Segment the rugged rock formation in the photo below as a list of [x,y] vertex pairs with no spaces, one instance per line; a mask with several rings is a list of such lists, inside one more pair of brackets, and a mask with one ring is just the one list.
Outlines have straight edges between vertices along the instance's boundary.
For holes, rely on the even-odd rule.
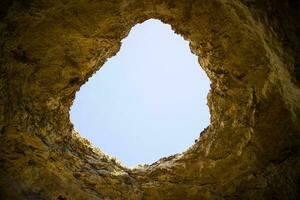
[[[300,76],[300,32],[299,1],[285,0],[124,0],[2,0],[0,4],[0,188],[0,199],[51,199],[55,200],[110,199],[148,200],[251,199],[300,199],[300,90],[299,86]],[[93,147],[75,132],[69,119],[69,109],[78,89],[108,58],[116,54],[120,47],[120,42],[128,33],[131,27],[150,18],[156,18],[172,25],[173,29],[189,41],[192,52],[199,56],[199,62],[207,73],[212,83],[208,99],[211,115],[211,124],[201,135],[197,143],[184,153],[163,159],[151,165],[133,169],[127,169]]]

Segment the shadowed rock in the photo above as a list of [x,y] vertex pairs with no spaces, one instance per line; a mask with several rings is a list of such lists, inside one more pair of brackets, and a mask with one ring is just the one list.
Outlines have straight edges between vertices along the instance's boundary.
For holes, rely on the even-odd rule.
[[[19,1],[5,1],[0,10],[0,181],[0,199],[119,199],[142,200],[251,199],[298,199],[300,195],[300,160],[299,156],[300,136],[300,105],[299,72],[298,68],[300,45],[299,4],[286,0],[281,1],[269,0],[265,1],[247,0],[232,1],[218,0],[209,1],[179,0],[122,0],[106,1],[76,0],[71,1],[63,0],[49,1],[43,0]],[[208,100],[211,116],[211,123],[194,145],[184,153],[162,159],[151,165],[141,166],[135,169],[127,169],[111,158],[92,146],[74,131],[69,119],[69,109],[80,86],[111,57],[118,52],[121,40],[126,37],[131,27],[150,18],[156,18],[171,25],[174,30],[190,42],[191,51],[199,57],[199,61],[212,82]]]

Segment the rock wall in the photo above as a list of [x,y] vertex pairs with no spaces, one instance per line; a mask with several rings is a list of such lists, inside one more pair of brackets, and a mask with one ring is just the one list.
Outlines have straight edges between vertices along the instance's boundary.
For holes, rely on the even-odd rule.
[[[298,1],[286,0],[114,0],[109,1],[97,0],[1,0],[0,8],[0,199],[90,200],[111,199],[145,200],[254,199],[300,199],[300,90],[299,86],[300,50],[300,5]],[[208,100],[211,116],[210,126],[202,133],[197,142],[184,153],[161,159],[155,163],[134,169],[128,169],[92,146],[74,130],[69,118],[69,109],[80,86],[111,57],[120,49],[121,41],[135,24],[142,22],[150,18],[155,18],[171,25],[175,31],[189,41],[192,52],[199,57],[199,62],[212,82]]]

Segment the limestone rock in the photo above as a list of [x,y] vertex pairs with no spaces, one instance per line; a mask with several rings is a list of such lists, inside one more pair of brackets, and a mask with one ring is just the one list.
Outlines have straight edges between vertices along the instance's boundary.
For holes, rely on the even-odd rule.
[[[300,53],[300,5],[298,1],[284,0],[280,1],[272,0],[115,0],[108,1],[95,0],[2,0],[0,6],[0,199],[27,199],[80,200],[121,199],[136,200],[263,199],[300,199],[300,90],[299,85]],[[120,49],[121,41],[135,24],[142,22],[150,18],[155,18],[171,25],[175,31],[189,41],[192,52],[199,57],[199,62],[208,75],[212,83],[208,99],[211,116],[210,126],[203,132],[195,144],[185,152],[167,158],[163,158],[154,164],[134,169],[128,169],[92,146],[74,130],[69,118],[69,110],[76,92],[102,65]]]

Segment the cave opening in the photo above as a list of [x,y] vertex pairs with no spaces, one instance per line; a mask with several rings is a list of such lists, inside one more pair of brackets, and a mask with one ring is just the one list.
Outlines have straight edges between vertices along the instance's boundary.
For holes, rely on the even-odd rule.
[[133,27],[128,35],[122,42],[121,48],[117,55],[107,61],[81,88],[77,93],[70,111],[70,116],[75,129],[85,138],[110,156],[115,157],[125,165],[131,167],[140,164],[150,164],[163,157],[182,152],[192,145],[199,136],[200,132],[209,125],[210,114],[207,105],[207,94],[210,88],[210,81],[199,65],[197,56],[191,53],[188,42],[172,31],[171,26],[163,23],[158,20],[151,19]]

